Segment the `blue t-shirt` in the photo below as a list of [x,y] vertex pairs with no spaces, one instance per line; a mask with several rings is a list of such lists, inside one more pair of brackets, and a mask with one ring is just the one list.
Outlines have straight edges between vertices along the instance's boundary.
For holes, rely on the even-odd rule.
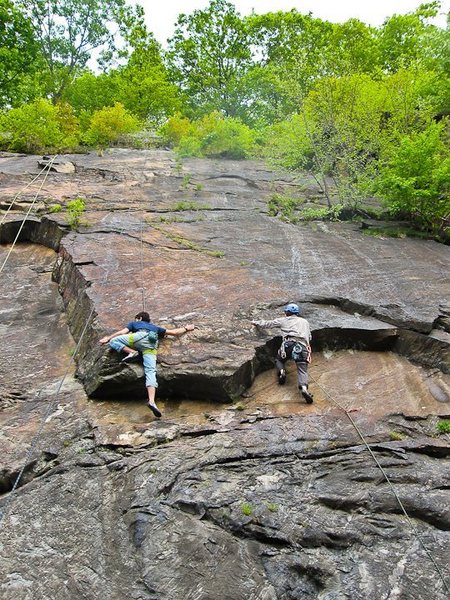
[[134,321],[127,324],[126,328],[131,332],[136,332],[140,330],[146,330],[156,332],[159,338],[164,338],[166,331],[166,329],[160,327],[148,322],[144,321]]

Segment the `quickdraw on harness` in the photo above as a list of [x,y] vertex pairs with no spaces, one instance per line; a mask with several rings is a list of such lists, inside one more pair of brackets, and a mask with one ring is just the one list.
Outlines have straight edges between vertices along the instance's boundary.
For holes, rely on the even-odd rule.
[[311,363],[311,349],[309,345],[302,344],[302,343],[294,339],[288,337],[283,339],[280,349],[280,356],[283,361],[287,358],[286,349],[287,345],[293,344],[291,352],[291,358],[296,362],[304,362]]

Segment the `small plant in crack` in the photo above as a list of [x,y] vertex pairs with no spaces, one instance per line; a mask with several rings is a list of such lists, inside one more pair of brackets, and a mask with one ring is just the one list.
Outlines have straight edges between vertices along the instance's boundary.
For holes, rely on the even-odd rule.
[[170,209],[173,211],[192,211],[207,210],[211,208],[209,205],[201,205],[195,202],[189,201],[180,201]]
[[206,251],[207,256],[208,255],[217,258],[223,258],[225,255],[226,254],[222,251],[209,251],[210,250]]
[[247,502],[243,502],[245,503],[242,503],[241,508],[242,513],[246,516],[250,516],[253,514],[254,510],[254,509],[251,503]]
[[448,420],[441,420],[436,424],[436,428],[439,433],[445,433],[450,434],[450,421]]
[[182,183],[181,185],[183,189],[187,189],[191,183],[192,175],[188,173],[189,174],[184,175],[183,178]]
[[214,257],[221,258],[225,254],[221,251],[212,251],[202,247],[198,245],[194,242],[174,233],[172,233],[166,229],[160,227],[152,222],[153,223],[149,223],[153,228],[182,247],[186,249],[195,251],[206,254]]
[[74,200],[67,202],[68,217],[68,221],[69,225],[72,230],[77,229],[81,223],[81,216],[84,214],[86,206],[85,202],[82,198],[78,197]]
[[266,504],[267,508],[270,512],[278,512],[279,508],[279,505],[275,503],[271,502],[270,502]]
[[398,431],[394,431],[394,430],[389,432],[389,437],[391,441],[399,441],[404,439],[406,435]]

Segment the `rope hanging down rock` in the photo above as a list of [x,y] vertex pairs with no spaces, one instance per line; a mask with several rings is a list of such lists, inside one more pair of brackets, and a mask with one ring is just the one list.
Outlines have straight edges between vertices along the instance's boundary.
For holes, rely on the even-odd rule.
[[327,398],[342,411],[343,411],[349,420],[383,476],[389,487],[399,506],[414,534],[436,570],[446,591],[450,594],[450,589],[440,568],[432,554],[425,544],[420,534],[404,506],[394,485],[390,479],[387,473],[375,455],[361,430],[347,409],[334,398],[315,378],[310,375],[310,379],[319,387]]
[[[0,268],[0,274],[2,273],[5,266],[13,250],[23,228],[35,204],[41,190],[47,179],[51,167],[57,156],[56,154],[47,166],[46,165],[39,175],[47,169],[43,180],[25,216],[22,221],[18,231],[14,240]],[[14,199],[7,211],[7,214],[14,202]],[[29,184],[19,193],[21,193],[31,184]],[[35,180],[38,178],[36,176]],[[16,194],[16,198],[18,197]],[[2,222],[3,225],[3,219]]]

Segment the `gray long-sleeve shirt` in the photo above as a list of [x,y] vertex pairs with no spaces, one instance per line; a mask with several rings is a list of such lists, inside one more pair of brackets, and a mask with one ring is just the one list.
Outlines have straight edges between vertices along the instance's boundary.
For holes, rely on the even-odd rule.
[[292,339],[296,340],[305,344],[308,346],[311,339],[311,333],[309,324],[307,320],[301,317],[293,315],[270,320],[254,321],[254,324],[262,327],[273,328],[280,328],[283,336]]

